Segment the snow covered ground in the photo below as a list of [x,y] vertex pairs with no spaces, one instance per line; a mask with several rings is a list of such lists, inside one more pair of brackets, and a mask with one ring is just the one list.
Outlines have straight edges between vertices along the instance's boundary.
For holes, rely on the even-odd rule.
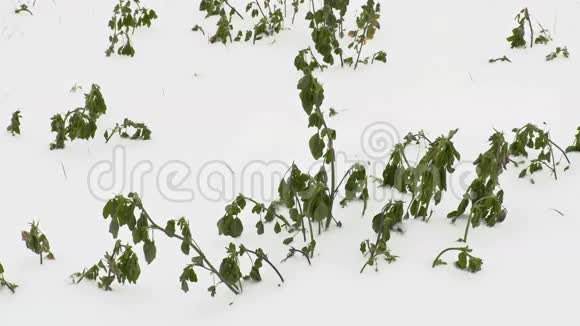
[[[297,51],[310,44],[308,30],[302,18],[276,37],[255,44],[211,45],[201,34],[190,31],[193,24],[213,25],[203,20],[196,0],[142,1],[160,15],[151,28],[139,31],[134,35],[135,58],[105,57],[107,26],[115,1],[61,0],[38,0],[33,16],[12,14],[18,0],[5,0],[0,3],[0,125],[5,128],[13,111],[22,109],[22,135],[16,138],[0,131],[1,164],[0,175],[0,256],[7,278],[20,285],[15,295],[0,289],[0,325],[32,325],[42,321],[49,325],[193,324],[222,325],[230,323],[272,325],[373,323],[454,325],[471,324],[577,325],[578,276],[580,155],[571,155],[572,167],[556,181],[546,173],[536,177],[536,184],[517,178],[518,169],[511,168],[501,179],[509,212],[506,222],[493,228],[481,227],[471,232],[470,244],[485,261],[481,273],[468,274],[449,266],[431,269],[432,258],[461,235],[466,221],[452,225],[445,217],[474,175],[470,161],[488,147],[486,141],[494,128],[507,132],[528,122],[549,124],[553,139],[564,146],[570,145],[579,122],[580,48],[580,0],[526,1],[495,0],[382,1],[382,27],[368,49],[385,49],[388,61],[356,70],[333,68],[318,75],[326,90],[325,106],[333,106],[341,113],[330,122],[338,134],[339,161],[370,160],[377,176],[394,141],[410,131],[423,129],[433,137],[459,127],[455,140],[462,157],[451,187],[429,223],[407,221],[405,235],[395,235],[388,244],[400,260],[393,264],[381,263],[379,272],[358,273],[363,262],[358,243],[371,236],[370,219],[388,199],[387,191],[374,189],[367,216],[360,218],[360,204],[334,211],[345,227],[322,234],[312,267],[298,257],[278,266],[288,281],[280,287],[274,275],[265,270],[263,283],[246,285],[243,296],[234,297],[222,287],[214,299],[205,291],[212,281],[204,275],[187,295],[180,291],[178,277],[188,260],[171,239],[158,239],[158,258],[150,267],[144,264],[138,285],[116,286],[114,292],[103,292],[90,283],[71,285],[68,275],[96,262],[114,244],[101,213],[104,198],[134,190],[139,191],[150,214],[160,221],[187,215],[196,238],[214,261],[222,256],[229,239],[217,236],[216,224],[228,199],[242,191],[259,195],[261,188],[252,173],[262,170],[265,200],[276,188],[268,178],[285,164],[312,165],[307,143],[311,134],[295,88],[299,75],[291,64]],[[97,139],[70,143],[65,150],[49,152],[51,115],[82,105],[82,93],[68,92],[75,83],[88,89],[93,82],[100,85],[110,111],[100,119]],[[553,33],[554,43],[525,50],[511,50],[505,39],[515,25],[513,17],[524,6]],[[57,260],[41,266],[20,240],[20,233],[32,219],[39,220],[53,247]],[[153,140],[145,142],[114,140],[106,145],[101,132],[126,118],[146,122],[153,131]],[[286,256],[282,238],[269,232],[260,238],[253,234],[254,219],[249,216],[242,242],[267,249],[274,262]],[[547,63],[543,57],[560,45],[568,47],[572,57]],[[104,174],[104,186],[98,187],[95,180],[108,168],[111,163],[117,175]],[[513,64],[489,64],[488,59],[508,55]],[[351,9],[359,8],[361,1],[353,1]]]

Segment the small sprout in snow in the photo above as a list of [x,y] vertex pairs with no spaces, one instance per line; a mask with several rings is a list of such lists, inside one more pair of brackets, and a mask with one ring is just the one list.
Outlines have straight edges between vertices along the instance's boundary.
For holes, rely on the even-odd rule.
[[195,25],[192,29],[192,31],[197,32],[199,31],[200,32],[204,35],[205,35],[205,32],[203,28],[199,25]]
[[40,257],[40,264],[44,263],[43,262],[43,255],[46,254],[46,259],[52,260],[56,259],[50,249],[50,244],[48,238],[42,232],[39,228],[38,222],[30,222],[31,227],[29,231],[22,231],[22,239],[25,243],[27,248]]
[[13,136],[17,134],[20,135],[21,130],[20,129],[20,119],[22,118],[20,110],[17,110],[12,114],[11,123],[7,128],[7,131],[11,133]]

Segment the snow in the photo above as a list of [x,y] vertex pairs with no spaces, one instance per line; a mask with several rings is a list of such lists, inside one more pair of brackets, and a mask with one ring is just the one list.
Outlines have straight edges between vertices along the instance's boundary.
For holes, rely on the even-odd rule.
[[[400,258],[395,264],[380,263],[379,272],[358,273],[363,262],[358,243],[371,236],[370,219],[386,201],[384,191],[375,188],[367,215],[361,218],[358,203],[334,212],[345,226],[322,234],[312,267],[299,257],[278,265],[287,281],[280,286],[274,274],[264,269],[262,284],[245,284],[243,296],[234,297],[222,287],[214,299],[205,291],[212,281],[205,274],[187,295],[181,292],[177,278],[188,259],[179,252],[179,243],[158,236],[158,259],[148,267],[142,259],[142,276],[137,285],[116,286],[113,292],[103,292],[90,282],[71,286],[68,275],[96,262],[114,244],[101,213],[104,203],[91,193],[89,179],[93,167],[107,168],[98,162],[114,160],[120,173],[104,198],[138,189],[149,212],[158,222],[187,215],[195,237],[213,261],[218,261],[230,239],[218,236],[216,225],[230,196],[241,191],[261,191],[251,184],[251,171],[264,162],[294,162],[305,168],[313,165],[307,143],[311,134],[295,88],[299,75],[291,65],[296,52],[309,44],[309,32],[302,18],[282,34],[257,44],[211,45],[201,34],[190,31],[194,23],[208,27],[194,1],[142,1],[160,16],[150,29],[140,30],[134,35],[135,58],[105,57],[108,23],[115,1],[75,0],[38,1],[33,16],[12,14],[17,0],[0,2],[0,125],[8,125],[11,112],[22,109],[22,136],[0,133],[2,153],[0,255],[8,279],[20,285],[15,295],[0,289],[0,325],[32,325],[36,323],[67,325],[140,324],[241,324],[270,325],[374,323],[456,325],[520,324],[533,325],[576,325],[576,294],[580,291],[577,249],[580,245],[578,193],[580,155],[571,155],[572,168],[555,181],[548,173],[536,177],[536,185],[517,177],[519,170],[512,167],[500,180],[506,192],[507,221],[493,228],[480,227],[470,232],[470,245],[484,261],[483,270],[473,275],[448,266],[431,269],[432,258],[462,235],[465,220],[453,225],[445,218],[474,174],[470,162],[487,147],[487,139],[494,128],[507,132],[528,122],[548,124],[554,140],[564,146],[571,144],[580,116],[578,109],[580,2],[572,0],[527,1],[531,14],[553,33],[554,43],[525,50],[511,50],[505,39],[515,25],[513,18],[524,4],[513,1],[382,1],[382,28],[367,49],[385,49],[388,61],[356,70],[333,68],[318,75],[326,90],[325,107],[333,106],[341,113],[329,122],[338,131],[337,148],[341,153],[339,172],[347,170],[342,161],[370,160],[378,177],[384,160],[371,157],[364,129],[378,122],[387,123],[391,140],[421,128],[434,137],[460,127],[454,141],[463,158],[449,191],[429,222],[407,221],[405,235],[394,235],[388,245]],[[87,92],[92,82],[100,85],[109,109],[100,121],[97,139],[68,143],[64,151],[50,151],[50,116],[82,105],[82,93],[68,92],[76,82]],[[20,233],[32,219],[39,220],[53,247],[57,260],[41,266],[20,240]],[[154,133],[151,142],[132,142],[115,139],[106,145],[101,133],[126,117],[147,123]],[[254,235],[255,218],[247,216],[242,242],[251,247],[263,247],[276,263],[285,257],[285,248],[269,224],[265,236]],[[567,45],[572,57],[547,63],[543,57],[560,45]],[[214,171],[221,173],[226,190],[216,199]],[[508,55],[513,64],[488,64],[489,59]],[[269,197],[276,187],[266,180],[264,193]],[[380,152],[385,156],[393,142],[389,139]],[[270,163],[265,178],[278,169]],[[360,6],[360,1],[352,1],[351,10]]]

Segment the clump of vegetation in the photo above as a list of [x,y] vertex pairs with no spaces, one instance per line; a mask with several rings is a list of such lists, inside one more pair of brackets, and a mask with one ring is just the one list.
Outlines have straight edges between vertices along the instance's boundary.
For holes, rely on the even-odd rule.
[[[121,138],[135,140],[141,139],[142,140],[151,140],[151,130],[143,123],[136,123],[126,118],[125,118],[122,124],[118,124],[112,129],[105,131],[104,136],[107,143],[117,133]],[[131,135],[130,130],[134,130]]]
[[[521,170],[519,177],[524,178],[527,174],[531,175],[546,168],[551,171],[556,181],[558,177],[557,167],[561,160],[556,162],[555,155],[555,149],[562,153],[564,158],[568,162],[568,166],[563,169],[566,170],[569,168],[570,161],[565,152],[560,146],[553,142],[548,131],[542,129],[535,125],[529,123],[522,127],[513,129],[515,136],[514,141],[510,144],[509,149],[510,155],[528,158],[530,150],[538,151],[537,157],[533,158],[525,168]],[[517,162],[513,162],[516,166],[520,165]],[[533,178],[530,182],[534,183]]]
[[[477,178],[473,180],[471,184],[466,191],[461,202],[456,210],[449,213],[448,216],[454,222],[465,213],[468,206],[471,206],[466,224],[464,236],[457,241],[467,243],[469,229],[479,226],[483,221],[486,225],[491,227],[504,221],[507,215],[507,211],[503,205],[504,191],[500,188],[499,176],[505,171],[510,160],[509,144],[506,141],[503,132],[496,131],[489,139],[490,145],[489,149],[485,152],[479,155],[474,164],[476,168]],[[472,250],[466,246],[461,248],[455,247],[448,248],[442,251],[435,259],[433,263],[433,267],[446,264],[441,258],[446,252],[453,251],[458,251],[458,259],[455,265],[461,269],[476,272],[481,269],[482,261],[480,258],[476,257],[471,254]]]
[[556,47],[555,51],[553,52],[552,52],[546,56],[546,61],[551,61],[561,56],[565,58],[568,58],[569,56],[569,52],[567,48],[568,47]]
[[375,266],[375,270],[378,270],[378,258],[383,257],[389,263],[394,262],[398,257],[391,254],[391,253],[387,246],[387,242],[390,238],[390,232],[397,224],[402,222],[404,212],[403,201],[397,201],[395,202],[391,201],[386,205],[384,206],[380,213],[375,216],[372,221],[372,228],[376,235],[376,239],[373,243],[368,239],[360,243],[360,250],[363,255],[368,258],[360,271],[362,274],[367,266]]
[[575,139],[572,145],[567,147],[566,150],[566,152],[580,152],[580,127],[578,127],[577,130],[577,134],[575,135]]
[[5,271],[3,266],[0,262],[0,287],[5,286],[13,293],[15,293],[15,289],[19,286],[6,280],[4,275]]
[[540,28],[540,31],[536,38],[534,38],[534,30],[530,15],[528,8],[524,8],[516,15],[515,19],[518,25],[512,30],[512,35],[507,38],[507,40],[510,44],[512,48],[525,48],[527,44],[526,38],[526,25],[530,35],[529,44],[531,48],[535,44],[546,44],[551,41],[551,37],[549,31],[543,28],[541,24],[537,23]]
[[[154,261],[157,255],[157,250],[154,238],[154,233],[159,232],[170,238],[174,238],[180,242],[180,251],[186,255],[194,254],[190,263],[184,268],[179,280],[183,291],[189,291],[189,283],[194,283],[198,281],[196,270],[205,270],[218,279],[208,289],[211,295],[215,295],[217,287],[222,284],[235,294],[239,294],[242,290],[241,280],[248,280],[261,281],[261,269],[264,263],[268,264],[276,273],[282,282],[285,280],[263,250],[259,248],[254,250],[248,248],[243,245],[230,244],[227,249],[227,255],[222,261],[218,269],[212,264],[195,240],[189,226],[189,221],[184,217],[167,221],[166,226],[162,227],[153,220],[144,208],[140,198],[136,193],[131,193],[126,197],[119,195],[108,201],[103,209],[103,215],[105,219],[110,219],[109,231],[116,240],[121,227],[126,226],[131,233],[135,245],[142,244],[146,261],[149,265]],[[239,257],[247,256],[252,264],[250,271],[244,276],[241,271],[241,265]],[[128,281],[137,280],[138,275],[134,273],[134,278],[127,278]]]
[[472,250],[467,246],[463,247],[456,247],[448,248],[442,251],[435,259],[431,267],[435,267],[448,264],[445,261],[441,260],[441,256],[448,252],[454,251],[458,252],[457,260],[454,265],[459,269],[475,273],[481,270],[483,263],[482,259],[471,254]]
[[[295,66],[303,75],[297,86],[303,109],[308,117],[308,127],[314,128],[315,132],[310,138],[308,144],[312,157],[320,162],[319,171],[312,175],[302,171],[296,164],[292,164],[281,180],[278,189],[278,199],[267,205],[241,194],[226,208],[226,213],[217,223],[218,233],[235,238],[240,236],[244,230],[242,220],[238,217],[246,207],[251,207],[251,212],[259,217],[256,226],[257,234],[264,234],[265,224],[272,223],[274,232],[278,234],[284,230],[286,234],[282,242],[290,248],[286,260],[299,253],[310,263],[317,246],[316,235],[329,228],[333,221],[339,228],[343,224],[335,219],[333,211],[340,189],[344,185],[345,196],[338,202],[342,207],[353,201],[359,201],[363,203],[362,214],[365,213],[368,199],[367,176],[365,165],[358,163],[353,164],[340,179],[338,179],[334,144],[337,135],[336,130],[330,128],[327,119],[337,112],[333,109],[323,110],[324,90],[323,86],[313,74],[314,69],[322,69],[323,65],[314,58],[310,49],[299,51],[295,59]],[[296,239],[300,234],[304,244],[295,247]]]
[[[141,7],[140,0],[121,0],[114,6],[113,15],[109,21],[108,26],[112,33],[109,37],[110,44],[105,53],[107,57],[116,52],[119,55],[129,56],[134,57],[135,51],[131,42],[131,37],[137,28],[145,26],[150,27],[153,20],[158,19],[156,12],[153,10]],[[115,50],[118,42],[122,42],[121,46]]]
[[[40,230],[38,222],[33,221],[29,224],[31,226],[29,231],[21,231],[22,239],[25,243],[27,248],[39,256],[40,264],[43,264],[43,257],[49,260],[54,260],[55,258],[54,254],[51,252],[50,245],[49,241],[45,234]],[[43,256],[46,254],[46,257]]]
[[120,284],[131,283],[136,284],[141,272],[139,261],[137,254],[133,251],[131,246],[127,244],[123,244],[120,240],[117,240],[111,253],[106,252],[103,258],[96,264],[89,268],[85,268],[82,272],[78,272],[71,275],[73,282],[78,284],[84,279],[93,281],[97,280],[97,286],[106,291],[112,291],[112,285],[115,280]]
[[376,32],[380,27],[379,18],[380,20],[380,3],[375,4],[374,0],[368,0],[366,4],[361,7],[362,11],[356,19],[356,23],[357,29],[348,32],[348,36],[352,38],[352,42],[348,46],[349,49],[354,49],[356,56],[345,58],[344,62],[351,66],[354,61],[354,69],[357,69],[359,63],[365,64],[372,63],[376,60],[382,62],[386,62],[386,52],[382,51],[378,51],[369,57],[361,58],[361,55],[363,47],[367,42],[373,39]]
[[76,139],[83,139],[87,140],[94,137],[97,129],[97,121],[100,116],[106,113],[107,108],[99,86],[93,83],[90,93],[85,94],[85,106],[68,112],[64,116],[58,113],[51,118],[51,131],[56,133],[56,137],[54,142],[50,144],[50,149],[52,150],[65,148],[65,140],[73,141]]
[[12,115],[11,120],[11,124],[7,127],[7,131],[11,133],[13,137],[16,134],[20,135],[21,130],[20,129],[20,119],[22,118],[20,110],[16,110]]

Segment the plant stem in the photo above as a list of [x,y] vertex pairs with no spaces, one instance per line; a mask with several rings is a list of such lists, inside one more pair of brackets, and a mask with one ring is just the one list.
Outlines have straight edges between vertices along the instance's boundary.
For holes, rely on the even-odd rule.
[[[465,251],[469,248],[467,246],[465,247],[453,247],[445,249],[441,252],[440,252],[438,256],[434,259],[432,267],[435,267],[436,265],[435,263],[439,260],[442,255],[449,251]],[[467,253],[469,257],[470,256],[471,257],[472,256]]]
[[246,249],[249,252],[253,254],[257,257],[262,259],[267,263],[269,264],[271,268],[275,271],[282,282],[286,282],[285,281],[283,277],[279,271],[267,257],[263,255],[259,255],[254,251]]
[[237,295],[239,294],[239,290],[229,283],[224,280],[222,276],[206,257],[204,253],[191,241],[187,240],[183,237],[176,234],[170,235],[166,232],[165,228],[160,227],[159,225],[155,223],[146,211],[141,207],[140,207],[143,212],[146,216],[152,226],[151,227],[160,231],[167,235],[169,237],[174,237],[182,241],[186,241],[191,248],[199,255],[212,271],[216,275],[217,275],[221,282],[223,282],[233,293]]

